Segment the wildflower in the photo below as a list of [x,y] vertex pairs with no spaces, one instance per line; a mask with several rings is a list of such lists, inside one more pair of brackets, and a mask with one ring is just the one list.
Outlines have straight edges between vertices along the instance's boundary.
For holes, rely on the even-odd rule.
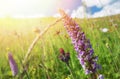
[[11,49],[8,47],[5,49],[8,51]]
[[18,72],[18,68],[16,63],[12,55],[12,53],[8,53],[8,58],[10,66],[13,76],[16,76]]
[[112,23],[115,21],[112,19],[110,19],[109,22]]
[[70,53],[69,52],[65,53],[63,48],[60,48],[59,50],[60,52],[59,59],[64,62],[68,65],[70,58]]
[[106,32],[108,32],[108,28],[101,28],[100,30],[105,33]]
[[118,27],[118,24],[116,23],[113,24],[114,27]]
[[104,76],[100,74],[98,78],[99,79],[104,79]]
[[87,39],[84,33],[83,31],[82,33],[82,30],[77,23],[74,23],[76,22],[71,19],[73,18],[71,18],[62,10],[60,10],[60,14],[63,16],[65,16],[63,19],[64,25],[71,39],[75,49],[77,52],[77,56],[80,62],[80,63],[82,66],[86,74],[88,74],[93,73],[93,74],[97,72],[95,71],[99,68],[101,67],[96,63],[96,62],[98,58],[97,56],[93,56],[94,51],[90,43],[89,39]]
[[38,34],[40,33],[40,29],[37,27],[33,29],[33,33],[34,32]]
[[63,36],[67,39],[68,39],[68,36],[66,35]]
[[55,35],[60,35],[60,31],[61,32],[59,29],[58,31],[56,31]]
[[14,30],[14,31],[11,32],[11,34],[18,38],[21,36],[21,33],[18,32]]

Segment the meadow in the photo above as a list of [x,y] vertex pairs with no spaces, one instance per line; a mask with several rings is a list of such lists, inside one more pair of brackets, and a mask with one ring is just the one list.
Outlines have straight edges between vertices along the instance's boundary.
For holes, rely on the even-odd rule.
[[[1,18],[0,21],[0,79],[87,79],[90,77],[86,75],[85,75],[83,70],[78,59],[77,60],[76,52],[66,31],[62,22],[63,21],[61,21],[57,23],[53,26],[40,38],[35,46],[31,52],[30,56],[27,60],[27,71],[23,73],[23,71],[22,62],[30,45],[34,39],[38,34],[38,31],[42,32],[46,27],[49,24],[53,23],[57,18],[49,17],[45,18],[23,19],[17,19],[9,17],[5,17],[7,18]],[[82,19],[74,18],[74,19],[80,26],[85,33],[86,37],[91,41],[92,46],[94,50],[94,54],[99,57],[98,58],[98,64],[100,64],[102,68],[98,72],[104,75],[105,79],[120,79],[120,61],[119,63],[120,57],[120,15],[114,15],[116,16],[111,16],[107,17],[90,19]],[[8,59],[8,52],[12,52],[14,59],[15,59],[19,69],[19,72],[17,76],[13,77],[12,74],[9,64]],[[62,48],[66,51],[65,52],[70,52],[70,56],[69,67],[63,62],[59,59],[59,53],[60,55],[59,49]],[[103,33],[102,29],[107,27],[108,31]]]

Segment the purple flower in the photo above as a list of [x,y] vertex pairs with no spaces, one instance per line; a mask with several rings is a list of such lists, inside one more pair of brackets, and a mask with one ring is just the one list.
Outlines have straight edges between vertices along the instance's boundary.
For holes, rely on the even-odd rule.
[[104,76],[100,74],[98,78],[99,79],[104,79]]
[[85,74],[89,74],[91,72],[89,70],[85,70]]
[[69,52],[65,53],[63,48],[60,48],[59,50],[60,52],[59,59],[64,62],[68,65],[69,65],[70,55],[70,53]]
[[72,41],[72,45],[73,44],[78,56],[77,56],[80,62],[80,63],[84,70],[86,74],[95,73],[98,68],[98,64],[96,63],[97,59],[96,56],[93,56],[94,52],[94,51],[90,43],[89,39],[87,39],[84,33],[83,31],[82,33],[82,30],[77,23],[73,20],[72,21],[72,17],[71,19],[63,10],[60,10],[60,13],[63,17],[63,21],[66,29]]
[[8,53],[8,58],[10,66],[13,76],[16,76],[18,72],[18,68],[16,63],[12,55],[12,53]]

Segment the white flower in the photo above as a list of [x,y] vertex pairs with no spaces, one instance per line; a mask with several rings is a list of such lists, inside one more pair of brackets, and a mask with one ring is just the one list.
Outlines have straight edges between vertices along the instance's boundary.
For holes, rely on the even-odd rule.
[[108,28],[101,28],[100,30],[103,32],[108,32]]
[[99,79],[104,79],[104,76],[100,74],[98,78]]

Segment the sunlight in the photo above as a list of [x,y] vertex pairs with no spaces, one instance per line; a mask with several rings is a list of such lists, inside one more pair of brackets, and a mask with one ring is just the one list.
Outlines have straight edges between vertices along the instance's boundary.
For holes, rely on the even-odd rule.
[[36,16],[40,16],[44,14],[45,13],[49,13],[47,14],[51,13],[51,12],[50,8],[51,10],[52,6],[53,8],[56,2],[56,0],[50,0],[46,2],[45,0],[0,0],[0,17],[12,16],[13,17],[23,17],[28,16],[26,17],[33,16],[31,17],[38,15]]

